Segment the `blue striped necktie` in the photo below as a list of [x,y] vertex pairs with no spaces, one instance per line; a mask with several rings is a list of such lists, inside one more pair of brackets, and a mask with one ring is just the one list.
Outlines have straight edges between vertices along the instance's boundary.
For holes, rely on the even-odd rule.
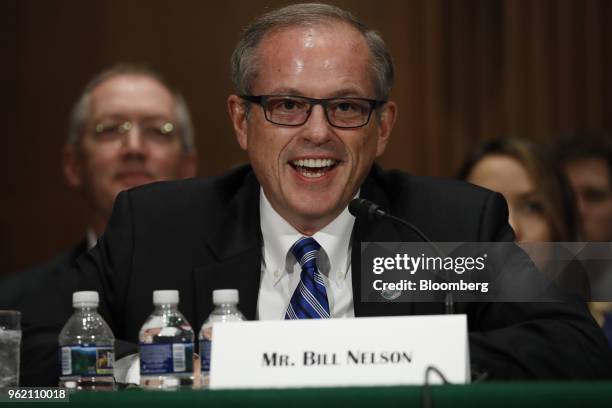
[[330,318],[329,304],[323,278],[317,268],[316,261],[321,246],[312,237],[301,237],[290,249],[294,256],[301,266],[302,270],[300,277],[300,281],[291,299],[285,315],[285,319]]

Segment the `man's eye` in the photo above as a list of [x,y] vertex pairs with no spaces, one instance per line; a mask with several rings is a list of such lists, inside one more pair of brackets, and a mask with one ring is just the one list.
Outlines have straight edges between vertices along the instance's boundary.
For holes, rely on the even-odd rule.
[[282,107],[287,110],[295,109],[296,105],[293,101],[286,100],[288,101],[284,101]]
[[337,110],[345,112],[351,111],[357,109],[353,105],[347,102],[345,102],[338,104],[336,107]]
[[119,124],[98,124],[95,128],[95,134],[105,137],[115,135],[120,133],[120,129],[121,125]]
[[277,109],[285,111],[290,111],[299,109],[302,105],[297,101],[289,99],[285,99],[275,103],[275,109]]
[[269,100],[269,109],[274,112],[281,113],[291,113],[300,111],[304,109],[305,105],[304,103],[298,100],[292,99],[280,99],[276,100]]
[[344,101],[339,101],[335,103],[331,106],[333,111],[337,113],[346,114],[360,114],[368,111],[368,107],[361,104],[356,101],[350,101],[346,100]]
[[171,140],[174,136],[172,132],[166,132],[160,127],[148,127],[143,129],[144,134],[148,137],[154,139],[167,141],[165,140]]

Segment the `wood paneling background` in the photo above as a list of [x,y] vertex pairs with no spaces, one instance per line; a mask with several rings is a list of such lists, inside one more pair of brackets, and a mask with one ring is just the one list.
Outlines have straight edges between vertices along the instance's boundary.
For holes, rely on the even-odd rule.
[[[253,17],[286,1],[112,0],[3,0],[0,4],[2,71],[0,80],[4,102],[2,126],[3,159],[0,163],[3,191],[0,206],[0,274],[41,262],[80,239],[85,228],[84,202],[64,185],[59,156],[65,139],[69,110],[84,84],[95,73],[120,61],[144,62],[157,69],[184,92],[194,118],[201,161],[199,171],[201,176],[215,175],[245,160],[234,139],[225,107],[225,98],[231,91],[228,60],[241,28]],[[465,155],[479,140],[511,134],[543,141],[582,129],[612,130],[612,2],[605,0],[414,0],[381,1],[355,0],[333,2],[354,12],[384,36],[396,62],[397,82],[392,96],[400,105],[400,115],[390,146],[381,161],[384,166],[399,168],[418,174],[452,176]]]

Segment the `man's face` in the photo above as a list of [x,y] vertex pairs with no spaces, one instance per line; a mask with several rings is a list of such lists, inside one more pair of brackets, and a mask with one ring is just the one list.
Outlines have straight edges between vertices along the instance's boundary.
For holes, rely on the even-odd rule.
[[608,165],[603,158],[594,157],[574,160],[568,163],[564,168],[576,194],[586,241],[612,241],[612,180],[610,180]]
[[[331,126],[326,119],[322,106],[315,105],[308,120],[303,126],[294,127],[277,125],[267,121],[261,106],[252,104],[247,118],[242,100],[233,95],[229,97],[228,103],[239,143],[248,153],[251,163],[267,197],[275,210],[303,234],[312,234],[329,223],[347,206],[370,169],[375,158],[383,153],[395,118],[395,105],[389,102],[383,109],[381,121],[377,120],[374,111],[368,124],[360,128],[342,129]],[[268,34],[262,41],[258,49],[258,73],[252,85],[253,95],[295,95],[316,98],[349,97],[375,98],[373,81],[369,70],[370,58],[366,42],[354,28],[342,23],[288,28]]]
[[[76,146],[67,148],[65,152],[65,173],[71,186],[82,190],[97,212],[105,217],[109,216],[115,198],[120,191],[151,182],[194,176],[195,170],[195,161],[193,155],[184,153],[176,124],[175,100],[172,94],[161,84],[152,78],[141,75],[117,75],[98,85],[91,93],[88,120],[81,138]],[[174,132],[166,135],[161,134],[157,135],[152,131],[168,121],[176,126]],[[110,130],[96,131],[96,127],[101,125],[107,130],[126,122],[132,123],[131,129],[120,134]]]

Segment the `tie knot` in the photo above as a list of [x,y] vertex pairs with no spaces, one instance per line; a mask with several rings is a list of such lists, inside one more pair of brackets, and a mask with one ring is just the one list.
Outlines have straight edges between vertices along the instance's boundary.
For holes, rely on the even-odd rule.
[[302,268],[306,265],[308,265],[313,262],[315,262],[318,252],[321,247],[315,239],[311,237],[302,237],[294,243],[290,250],[300,264]]

